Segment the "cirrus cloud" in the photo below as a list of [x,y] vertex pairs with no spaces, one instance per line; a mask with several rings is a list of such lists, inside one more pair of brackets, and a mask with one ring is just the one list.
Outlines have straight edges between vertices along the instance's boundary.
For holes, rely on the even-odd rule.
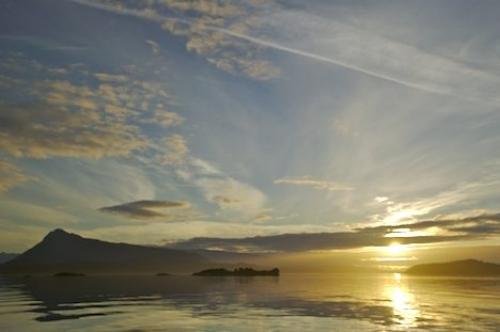
[[304,176],[300,177],[286,177],[278,179],[273,182],[276,184],[284,184],[309,187],[319,190],[338,191],[349,191],[355,189],[353,188],[336,182],[318,179],[316,179],[310,176]]
[[271,60],[266,58],[262,45],[243,38],[237,37],[259,29],[261,21],[258,17],[277,4],[272,1],[247,1],[225,2],[210,0],[182,1],[173,0],[159,1],[139,1],[125,3],[121,1],[83,0],[71,0],[76,3],[123,15],[138,17],[151,21],[159,23],[164,30],[174,35],[183,37],[186,41],[186,49],[203,57],[210,63],[219,69],[237,75],[242,75],[257,80],[268,80],[280,76],[281,71]]

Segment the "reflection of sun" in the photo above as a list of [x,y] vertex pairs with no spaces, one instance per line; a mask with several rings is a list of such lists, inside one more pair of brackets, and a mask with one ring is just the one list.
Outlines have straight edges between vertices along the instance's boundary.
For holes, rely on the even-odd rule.
[[391,289],[391,295],[390,293],[392,303],[395,310],[403,313],[406,307],[407,299],[408,295],[399,287],[395,287]]
[[415,300],[413,294],[409,290],[402,282],[402,278],[401,274],[397,273],[393,275],[393,281],[388,283],[386,290],[387,295],[391,301],[393,310],[396,315],[400,317],[400,323],[406,327],[410,327],[414,325],[418,316],[419,316],[419,311],[416,306]]
[[395,256],[403,254],[407,249],[405,246],[395,242],[396,243],[392,243],[385,249],[387,249],[387,253],[392,256]]

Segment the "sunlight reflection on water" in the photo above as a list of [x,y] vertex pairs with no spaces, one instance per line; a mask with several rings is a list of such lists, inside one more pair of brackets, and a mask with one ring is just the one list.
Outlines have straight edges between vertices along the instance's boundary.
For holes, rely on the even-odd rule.
[[405,285],[402,275],[399,273],[393,273],[393,280],[392,284],[387,285],[385,293],[387,294],[386,296],[391,299],[394,315],[401,317],[400,323],[402,326],[407,328],[415,326],[415,323],[420,313],[417,307],[414,296],[410,291],[407,285]]
[[87,277],[79,279],[63,280],[49,277],[12,279],[0,279],[0,331],[38,331],[73,330],[104,331],[128,330],[223,331],[313,330],[326,331],[391,331],[424,330],[455,331],[459,330],[476,331],[495,330],[500,324],[500,279],[472,279],[414,278],[396,274],[365,276],[341,274],[309,274],[283,275],[278,278],[196,278],[188,276],[176,276],[161,278],[151,276],[119,277]]

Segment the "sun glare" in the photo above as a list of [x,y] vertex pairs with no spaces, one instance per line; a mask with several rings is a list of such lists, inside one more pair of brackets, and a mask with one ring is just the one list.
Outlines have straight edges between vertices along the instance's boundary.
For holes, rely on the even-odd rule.
[[392,243],[385,249],[387,249],[387,253],[392,256],[395,256],[400,255],[406,252],[407,250],[407,248],[405,246],[398,243]]

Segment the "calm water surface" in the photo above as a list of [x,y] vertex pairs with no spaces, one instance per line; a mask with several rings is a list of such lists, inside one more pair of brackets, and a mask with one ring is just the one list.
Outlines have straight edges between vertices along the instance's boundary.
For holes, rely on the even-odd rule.
[[251,278],[171,276],[167,277],[145,276],[95,276],[62,278],[48,277],[13,278],[0,277],[0,331],[57,331],[74,330],[97,331],[341,331],[430,331],[500,331],[500,279],[444,278],[412,278],[395,274],[364,276],[337,274],[285,274],[279,277],[255,277]]

